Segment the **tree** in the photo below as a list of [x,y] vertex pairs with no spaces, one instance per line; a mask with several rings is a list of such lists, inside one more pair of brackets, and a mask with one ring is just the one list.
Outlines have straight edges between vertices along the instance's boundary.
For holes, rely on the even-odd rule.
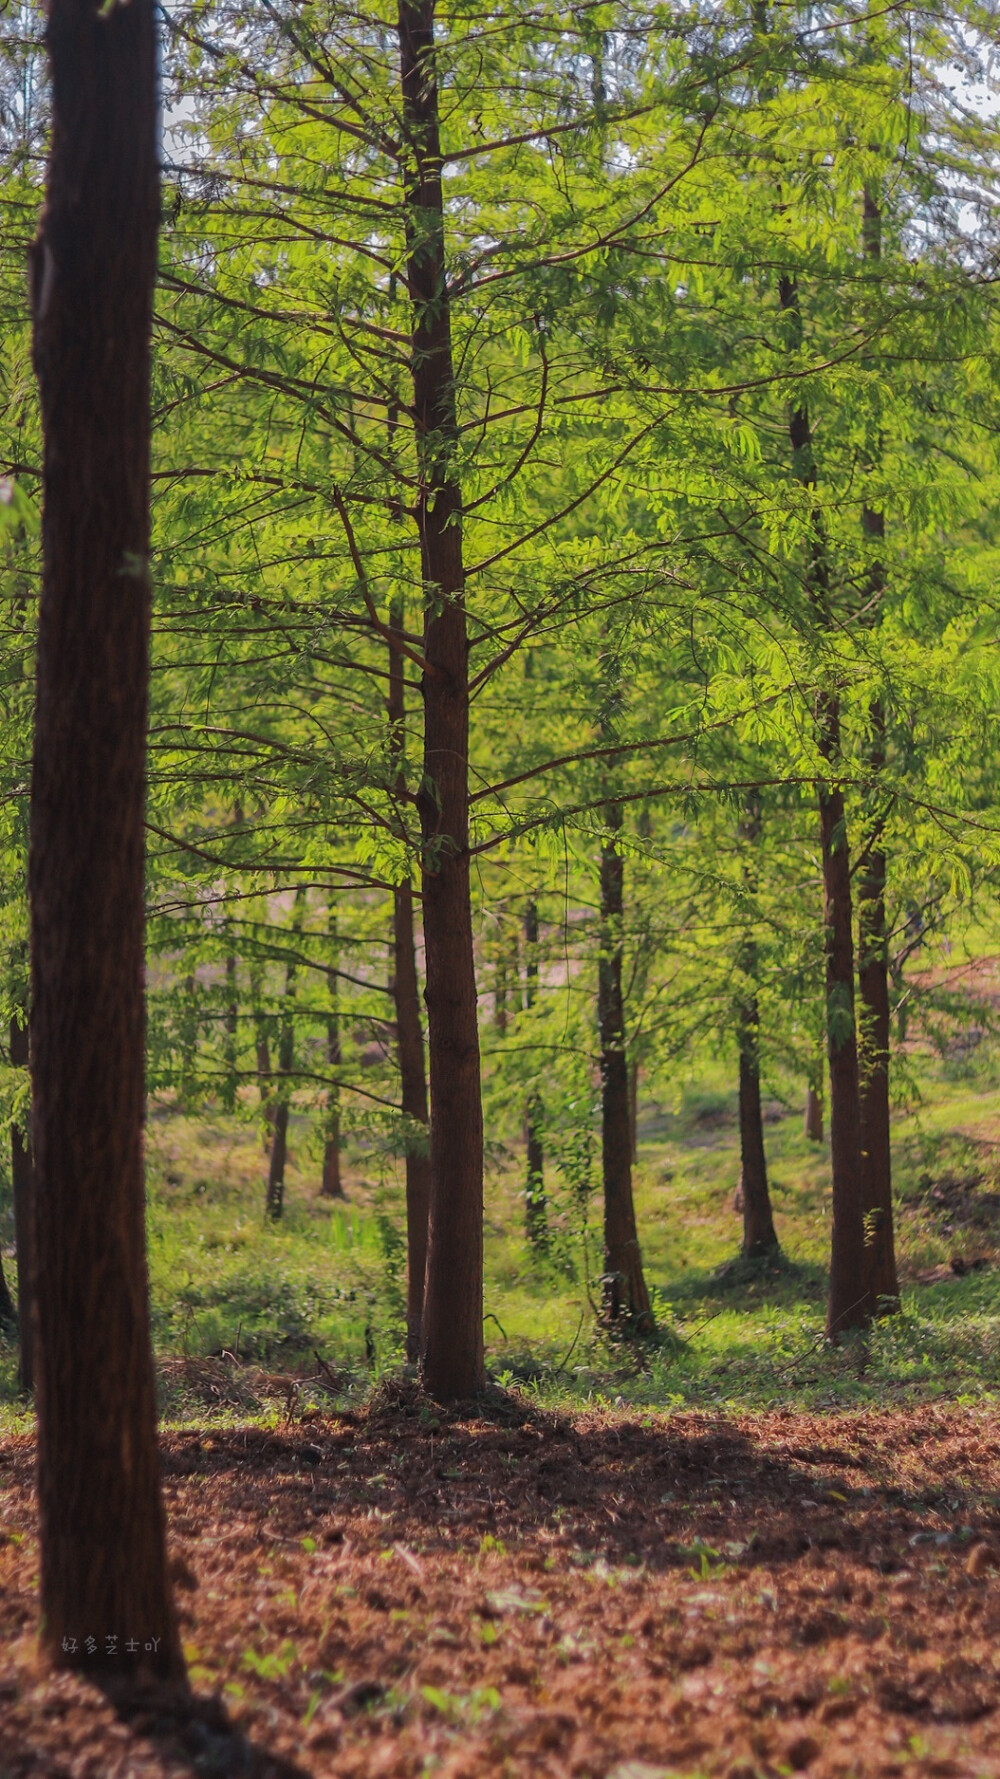
[[[30,264],[34,347],[43,425],[43,576],[38,641],[29,877],[32,975],[31,1046],[38,1292],[38,1455],[43,1643],[57,1664],[183,1678],[184,1665],[168,1577],[155,1426],[155,1399],[145,1262],[142,1126],[144,1115],[143,814],[149,659],[149,365],[158,218],[158,118],[154,0],[98,6],[91,0],[52,0],[47,20],[53,106],[46,199]],[[105,1639],[92,1662],[83,1645],[88,1629]]]
[[411,358],[418,465],[417,510],[425,604],[423,647],[424,773],[418,798],[423,840],[423,901],[431,1115],[428,1250],[421,1337],[424,1378],[431,1392],[446,1398],[472,1397],[483,1385],[483,1136],[468,837],[469,676],[462,532],[462,493],[457,471],[458,428],[445,245],[437,70],[434,41],[434,0],[399,0],[398,27],[405,161],[403,170],[408,279],[412,321]]
[[[19,1383],[22,1391],[27,1394],[34,1390],[35,1272],[35,1242],[34,1237],[35,1203],[34,1169],[31,1143],[15,1117],[11,1124],[11,1170],[14,1201],[18,1293]],[[10,1023],[10,1053],[12,1066],[27,1070],[29,1062],[28,1029],[21,1017],[13,1013]]]
[[[533,1246],[544,1247],[547,1239],[543,1131],[544,1106],[541,1095],[536,1086],[528,1093],[525,1116],[526,1159],[525,1204],[525,1229],[528,1240]],[[539,933],[537,900],[531,896],[526,904],[524,920],[525,978],[524,999],[525,1009],[531,1011],[537,994],[539,968],[538,959]]]
[[[655,1325],[644,1274],[635,1215],[632,1181],[632,1148],[623,982],[624,859],[622,849],[623,810],[621,802],[610,795],[603,809],[605,831],[600,854],[600,880],[598,986],[604,1210],[604,1304],[608,1320],[638,1334],[651,1334]],[[599,726],[602,744],[613,746],[622,704],[622,662],[612,646],[607,646]],[[617,774],[608,770],[606,788],[612,792]]]
[[[742,985],[738,998],[736,1016],[739,1069],[739,1111],[742,1195],[744,1223],[743,1255],[755,1259],[777,1249],[778,1243],[774,1227],[767,1178],[760,1085],[760,1017],[757,984],[757,946],[751,930],[743,938],[738,961]],[[739,831],[747,849],[757,849],[761,835],[760,797],[752,794],[747,799]],[[754,865],[748,864],[744,871],[749,895],[756,889]]]

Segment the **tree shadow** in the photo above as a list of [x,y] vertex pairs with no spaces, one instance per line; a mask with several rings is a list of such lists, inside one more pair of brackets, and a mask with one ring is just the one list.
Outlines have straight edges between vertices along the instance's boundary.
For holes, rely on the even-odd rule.
[[[911,1501],[890,1479],[894,1465],[891,1427],[883,1449],[873,1432],[878,1417],[866,1416],[863,1436],[832,1422],[824,1441],[795,1442],[793,1421],[787,1441],[759,1437],[750,1426],[725,1416],[691,1413],[664,1419],[603,1418],[586,1425],[518,1401],[497,1390],[486,1401],[427,1412],[415,1393],[393,1413],[384,1397],[379,1410],[346,1432],[311,1429],[308,1441],[291,1432],[283,1438],[253,1430],[216,1437],[210,1467],[231,1470],[234,1511],[245,1512],[251,1500],[272,1536],[291,1542],[309,1530],[321,1540],[323,1523],[365,1503],[369,1477],[380,1485],[379,1539],[416,1541],[422,1551],[480,1550],[484,1538],[521,1543],[558,1525],[557,1547],[568,1561],[592,1560],[657,1569],[691,1565],[693,1534],[750,1565],[797,1560],[812,1548],[870,1553],[882,1573],[909,1560],[907,1539],[924,1528],[928,1503],[955,1491],[948,1477]],[[971,1490],[963,1514],[971,1532],[992,1528],[996,1513]],[[351,1453],[349,1477],[335,1470],[344,1449]]]
[[668,1279],[657,1281],[658,1289],[669,1303],[678,1308],[687,1303],[711,1304],[721,1309],[748,1310],[762,1303],[787,1306],[814,1305],[824,1300],[827,1289],[827,1268],[817,1263],[792,1260],[779,1250],[775,1255],[750,1260],[740,1254],[712,1269],[688,1268]]

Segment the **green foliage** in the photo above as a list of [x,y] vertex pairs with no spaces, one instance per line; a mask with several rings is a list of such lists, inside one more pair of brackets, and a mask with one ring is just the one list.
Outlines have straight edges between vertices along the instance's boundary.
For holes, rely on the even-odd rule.
[[[997,318],[993,261],[998,149],[993,111],[970,109],[942,72],[952,64],[977,78],[978,11],[911,6],[882,15],[721,5],[683,16],[621,0],[590,9],[488,7],[437,18],[447,270],[454,339],[471,671],[471,837],[489,1157],[511,1195],[495,1257],[496,1313],[514,1345],[563,1352],[601,1274],[596,988],[601,953],[622,945],[628,1051],[642,1101],[706,1148],[733,1099],[737,1011],[754,1000],[765,1094],[787,1106],[855,1017],[844,995],[825,998],[816,786],[836,772],[852,859],[875,837],[888,855],[888,942],[898,1099],[918,1104],[914,1044],[935,1043],[952,1083],[992,1088],[993,1047],[954,1045],[971,1003],[935,950],[942,937],[981,958],[994,946],[1000,800],[997,765]],[[320,1340],[387,1365],[399,1354],[404,1305],[400,1160],[427,1137],[401,1110],[390,939],[394,892],[435,861],[419,840],[421,619],[441,594],[424,581],[415,516],[417,463],[444,443],[416,436],[404,191],[414,152],[401,138],[394,6],[348,14],[320,0],[183,0],[164,14],[165,196],[154,348],[154,642],[148,802],[149,1079],[152,1113],[184,1133],[183,1187],[151,1172],[150,1233],[158,1337],[166,1348],[231,1347],[267,1360]],[[25,1013],[32,654],[40,567],[40,445],[23,266],[39,203],[46,102],[37,7],[11,6],[0,25],[0,1020]],[[275,1100],[290,1103],[293,1152],[285,1227],[263,1235],[253,1223],[250,1158]],[[546,1153],[545,1251],[523,1255],[520,1147],[528,1101]],[[336,1113],[344,1153],[364,1175],[364,1209],[314,1206],[308,1192]],[[762,1311],[732,1375],[765,1392],[779,1325]],[[625,863],[625,913],[613,929],[599,917],[598,860],[612,845]],[[28,1123],[24,1072],[0,1068],[0,1126]],[[832,768],[817,746],[817,701],[837,698],[842,738]],[[813,1272],[783,1284],[792,1318],[812,1316]],[[405,716],[386,715],[390,657],[403,667]],[[237,1187],[220,1188],[221,1130],[241,1160]],[[672,1273],[659,1292],[679,1316],[691,1290]],[[195,1119],[213,1159],[186,1165]],[[540,923],[530,967],[523,925],[530,900]],[[808,410],[809,444],[792,444],[790,422]],[[660,1353],[664,1380],[685,1361]]]

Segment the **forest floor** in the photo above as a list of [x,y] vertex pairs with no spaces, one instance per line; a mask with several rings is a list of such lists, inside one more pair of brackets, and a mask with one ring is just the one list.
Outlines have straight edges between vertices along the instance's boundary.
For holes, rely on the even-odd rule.
[[[600,1247],[592,1157],[564,1142],[565,1170],[549,1165],[549,1250],[525,1244],[519,1118],[494,1125],[486,1205],[486,1334],[492,1393],[473,1413],[449,1415],[427,1403],[398,1369],[403,1257],[399,1169],[359,1132],[345,1154],[346,1205],[320,1199],[315,1131],[298,1115],[281,1223],[262,1218],[265,1159],[254,1121],[152,1107],[148,1135],[150,1273],[172,1561],[195,1703],[146,1700],[121,1719],[94,1685],[36,1667],[38,1533],[32,1489],[34,1418],[16,1393],[14,1346],[0,1348],[0,1779],[126,1779],[189,1773],[471,1779],[541,1774],[588,1779],[775,1779],[778,1774],[1000,1778],[1000,1074],[994,1046],[970,1041],[909,1059],[893,1142],[903,1312],[834,1350],[822,1338],[829,1217],[829,1152],[804,1140],[797,1084],[768,1101],[766,1138],[781,1262],[752,1268],[738,1261],[736,1101],[722,1064],[642,1106],[635,1202],[661,1338],[638,1347],[608,1341],[593,1317]],[[10,1268],[10,1210],[0,1215],[0,1242]],[[80,1625],[80,1640],[114,1628]]]
[[[0,1687],[0,1769],[5,1779],[124,1779],[186,1774],[329,1775],[363,1779],[543,1774],[593,1779],[657,1779],[666,1775],[779,1776],[1000,1775],[1000,1433],[992,1410],[935,1406],[881,1413],[553,1412],[499,1390],[480,1410],[447,1416],[422,1401],[413,1385],[384,1383],[363,1415],[291,1418],[283,1425],[173,1429],[163,1439],[173,1567],[195,1704],[144,1701],[120,1719],[97,1687],[75,1677],[47,1677],[36,1667],[37,1555],[30,1438],[11,1436],[1,1443],[0,1635],[8,1655]],[[80,1625],[80,1640],[109,1627]]]

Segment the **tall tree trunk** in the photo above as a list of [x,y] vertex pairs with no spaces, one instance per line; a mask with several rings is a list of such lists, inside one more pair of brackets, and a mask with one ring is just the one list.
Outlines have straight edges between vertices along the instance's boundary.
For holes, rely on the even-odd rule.
[[612,1324],[626,1318],[636,1333],[652,1332],[654,1324],[637,1234],[632,1186],[628,1077],[622,984],[624,864],[614,836],[622,827],[622,811],[619,803],[608,803],[603,814],[609,836],[602,847],[600,869],[600,947],[598,1004],[602,1098],[602,1159],[604,1192],[605,1312]]
[[[341,1120],[339,1079],[333,1079],[327,1090],[324,1151],[322,1168],[321,1197],[344,1200],[345,1196],[341,1173]],[[337,944],[337,921],[335,911],[331,909],[328,916],[328,926],[332,944],[332,954],[329,982],[330,1007],[327,1018],[327,1059],[330,1068],[338,1077],[342,1062],[340,1035],[339,994],[337,971],[339,967],[339,950]]]
[[[757,993],[758,960],[757,947],[751,930],[745,934],[738,960],[743,985],[737,1007],[737,1035],[739,1066],[739,1111],[741,1154],[741,1180],[744,1223],[743,1254],[749,1258],[761,1257],[778,1249],[770,1200],[766,1166],[760,1086],[759,1044],[759,1005]],[[761,836],[761,811],[759,794],[749,793],[740,819],[739,831],[744,847],[743,877],[745,890],[752,896],[756,889],[756,872],[753,851]]]
[[[407,1357],[410,1362],[419,1360],[426,1272],[431,1170],[428,1137],[427,1081],[416,955],[412,886],[408,876],[393,892],[393,984],[402,1108],[407,1124],[405,1147],[407,1257]],[[395,790],[401,803],[407,795],[405,760],[405,678],[402,653],[390,647],[388,715]],[[390,627],[397,637],[403,633],[405,613],[401,600],[396,600],[390,614]]]
[[[525,1230],[529,1244],[543,1249],[547,1242],[547,1209],[544,1179],[544,1147],[543,1143],[544,1107],[540,1092],[534,1087],[527,1099],[525,1119],[526,1149]],[[525,1006],[529,1010],[533,1007],[537,993],[538,975],[538,914],[536,901],[532,898],[527,903],[524,919],[525,965]]]
[[437,81],[433,32],[434,0],[398,0],[403,132],[407,159],[404,188],[408,283],[412,318],[413,407],[419,465],[418,517],[425,594],[424,645],[424,769],[418,801],[423,837],[423,901],[431,1108],[429,1230],[422,1341],[423,1374],[429,1391],[443,1399],[471,1398],[484,1384],[483,1323],[483,1134],[468,842],[468,649],[462,540],[462,500],[456,465],[458,435],[445,246]]
[[[888,938],[885,913],[886,861],[880,822],[876,818],[860,862],[858,893],[859,954],[859,990],[863,1013],[860,1087],[861,1155],[861,1191],[866,1237],[866,1281],[873,1312],[887,1313],[899,1309],[899,1288],[895,1255],[892,1193],[889,1082],[890,1017],[888,966]],[[874,794],[885,767],[885,714],[877,698],[870,705],[871,738],[866,761]],[[881,257],[881,213],[874,194],[866,188],[863,199],[863,239],[866,258],[877,263]],[[870,623],[879,622],[878,604],[885,587],[884,564],[877,555],[866,578]],[[861,524],[866,541],[880,551],[885,531],[884,514],[864,504]]]
[[[43,565],[38,641],[30,836],[32,1105],[36,1190],[38,1444],[42,1644],[57,1664],[97,1672],[145,1672],[182,1679],[185,1669],[167,1571],[145,1253],[143,1163],[145,1009],[143,839],[149,652],[149,371],[159,198],[155,15],[153,0],[99,7],[88,0],[49,0],[52,127],[46,202],[32,254],[32,311],[44,443]],[[102,1638],[93,1657],[83,1643],[90,1630]]]
[[[816,704],[817,748],[830,774],[818,786],[824,890],[824,931],[827,1050],[829,1065],[833,1218],[827,1328],[831,1340],[850,1327],[865,1325],[870,1319],[870,1302],[865,1279],[864,1230],[861,1196],[860,1096],[854,990],[854,960],[850,861],[843,791],[832,775],[840,758],[840,704],[836,693],[821,692]],[[816,618],[823,627],[830,623],[829,567],[821,512],[813,512],[813,532],[807,580]],[[817,482],[809,411],[804,403],[789,410],[789,434],[794,472],[805,489],[814,490]],[[792,321],[795,344],[801,344],[801,318],[795,281],[783,275],[779,284],[780,304]]]
[[[274,1113],[265,1210],[268,1217],[276,1221],[283,1215],[284,1179],[287,1156],[287,1138],[290,1109],[291,1083],[290,1078],[294,1061],[294,1005],[296,993],[297,964],[293,954],[287,964],[278,1052],[278,1081],[274,1104]],[[305,893],[301,888],[295,894],[291,936],[293,945],[297,945],[301,930]]]
[[[11,1123],[11,1159],[17,1262],[19,1359],[19,1383],[21,1391],[28,1395],[34,1389],[35,1301],[35,1270],[36,1264],[34,1230],[35,1208],[34,1170],[31,1144],[17,1123]],[[10,1054],[12,1067],[27,1069],[29,1065],[29,1045],[28,1028],[13,1014],[10,1023]]]

